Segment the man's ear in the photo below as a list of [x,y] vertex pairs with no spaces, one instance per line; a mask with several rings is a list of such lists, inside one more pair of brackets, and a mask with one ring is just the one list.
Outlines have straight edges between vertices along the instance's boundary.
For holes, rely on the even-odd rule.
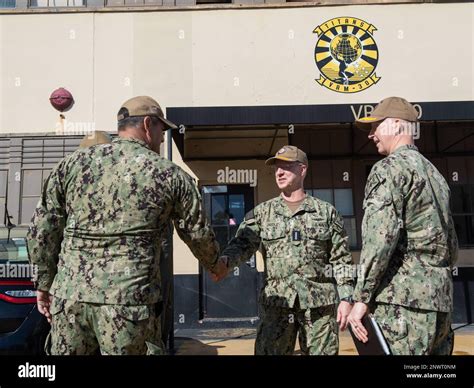
[[148,136],[151,140],[151,132],[150,130],[152,126],[152,120],[150,116],[146,116],[143,120],[143,127],[145,131],[146,136]]
[[395,125],[395,129],[394,134],[396,135],[400,135],[402,133],[403,127],[401,120],[397,119],[395,119],[393,124]]
[[308,166],[304,164],[300,165],[302,166],[302,174],[303,178],[305,178],[307,174],[308,168]]
[[150,116],[146,116],[143,120],[144,127],[147,131],[148,130],[151,128],[152,124],[152,120]]

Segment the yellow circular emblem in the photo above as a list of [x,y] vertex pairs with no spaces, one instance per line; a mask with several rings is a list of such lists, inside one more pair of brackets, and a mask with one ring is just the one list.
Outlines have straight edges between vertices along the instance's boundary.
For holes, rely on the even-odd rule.
[[313,32],[319,36],[315,48],[315,58],[316,64],[321,74],[320,78],[316,80],[319,84],[331,90],[342,93],[355,93],[364,90],[378,82],[381,78],[376,76],[375,71],[379,58],[379,51],[372,34],[376,31],[376,27],[360,19],[351,17],[342,17],[329,20],[315,28]]

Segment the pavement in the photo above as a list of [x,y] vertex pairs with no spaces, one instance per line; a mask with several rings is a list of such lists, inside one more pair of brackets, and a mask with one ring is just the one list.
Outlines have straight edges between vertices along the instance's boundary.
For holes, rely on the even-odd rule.
[[[175,355],[253,355],[256,332],[256,327],[247,327],[243,328],[215,328],[175,329]],[[469,325],[452,325],[455,330],[455,341],[453,355],[474,355],[474,324]],[[339,355],[358,355],[353,341],[348,331],[340,332],[340,340]],[[295,348],[295,354],[300,354],[298,343]]]

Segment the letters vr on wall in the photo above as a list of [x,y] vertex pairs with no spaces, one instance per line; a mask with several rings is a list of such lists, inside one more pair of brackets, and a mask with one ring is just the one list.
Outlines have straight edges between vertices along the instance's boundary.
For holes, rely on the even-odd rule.
[[341,93],[356,93],[364,90],[377,83],[381,79],[374,73],[379,59],[378,48],[372,34],[377,30],[375,26],[360,19],[352,17],[339,17],[327,21],[318,26],[312,31],[319,36],[315,47],[315,60],[320,73],[320,78],[315,80],[321,85],[333,91]]

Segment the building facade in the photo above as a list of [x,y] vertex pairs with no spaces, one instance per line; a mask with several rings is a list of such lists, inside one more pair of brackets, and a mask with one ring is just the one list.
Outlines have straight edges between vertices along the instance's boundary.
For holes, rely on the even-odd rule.
[[[334,204],[344,218],[354,259],[357,263],[361,246],[362,203],[365,183],[371,168],[380,158],[371,142],[352,124],[356,118],[370,113],[378,101],[389,96],[402,96],[416,105],[421,123],[415,130],[416,146],[439,168],[451,187],[453,212],[461,248],[455,275],[455,322],[472,322],[474,265],[474,106],[472,2],[439,3],[403,2],[398,4],[357,2],[297,3],[257,1],[226,4],[204,4],[198,1],[88,2],[69,0],[20,1],[2,0],[0,11],[0,221],[0,239],[6,239],[8,220],[16,226],[9,231],[19,245],[40,195],[42,183],[54,164],[77,147],[84,134],[97,129],[116,133],[116,114],[122,102],[135,95],[153,95],[166,110],[168,118],[180,125],[164,143],[162,155],[171,159],[195,177],[201,189],[204,204],[222,247],[230,240],[247,211],[278,194],[271,171],[264,166],[264,160],[286,144],[296,145],[307,153],[311,164],[306,183],[306,192]],[[245,265],[233,270],[225,282],[213,284],[184,244],[174,236],[175,326],[255,321],[258,314],[257,297],[265,268],[259,253]],[[74,95],[75,105],[61,118],[48,101],[52,90],[65,86]]]

